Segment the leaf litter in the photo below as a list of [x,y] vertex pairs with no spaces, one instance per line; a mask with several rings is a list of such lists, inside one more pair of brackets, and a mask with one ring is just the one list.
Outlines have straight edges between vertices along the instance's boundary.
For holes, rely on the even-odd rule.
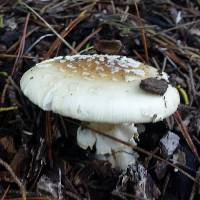
[[[0,175],[0,195],[2,199],[103,199],[200,199],[199,183],[200,119],[200,42],[198,37],[200,32],[200,1],[175,0],[167,1],[152,0],[128,1],[103,0],[95,1],[88,0],[60,1],[26,0],[24,1],[5,1],[0,4],[0,123],[0,156],[1,160]],[[133,166],[122,172],[112,168],[109,162],[94,159],[93,151],[80,149],[76,143],[76,132],[79,122],[50,113],[45,113],[26,99],[20,90],[19,85],[20,78],[25,71],[36,63],[47,58],[59,55],[63,56],[78,53],[86,54],[105,53],[129,56],[165,71],[170,75],[170,82],[180,90],[181,102],[177,113],[162,122],[144,125],[139,137],[140,141],[137,147],[132,147],[139,153],[140,157],[137,165]],[[155,88],[150,88],[147,84],[149,91],[154,91]],[[167,88],[165,83],[162,89]]]

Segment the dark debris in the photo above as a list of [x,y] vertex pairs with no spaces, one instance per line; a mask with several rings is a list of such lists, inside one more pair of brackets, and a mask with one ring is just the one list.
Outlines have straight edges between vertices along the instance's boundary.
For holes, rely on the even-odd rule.
[[150,93],[156,94],[158,95],[162,95],[160,96],[164,95],[167,90],[168,86],[168,83],[164,80],[161,79],[161,80],[154,78],[148,78],[143,80],[142,80],[140,84],[140,88]]

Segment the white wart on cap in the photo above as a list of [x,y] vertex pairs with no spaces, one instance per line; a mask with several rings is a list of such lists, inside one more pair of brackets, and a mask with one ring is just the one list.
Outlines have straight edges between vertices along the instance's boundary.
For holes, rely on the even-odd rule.
[[44,110],[50,110],[61,115],[70,117],[85,121],[108,123],[122,123],[127,122],[142,123],[162,120],[176,111],[180,100],[177,90],[169,84],[166,92],[162,96],[149,93],[139,87],[141,80],[148,78],[167,79],[166,73],[159,74],[156,69],[134,60],[123,56],[97,55],[75,55],[71,56],[59,57],[41,62],[27,71],[23,76],[20,83],[23,93],[34,103]]

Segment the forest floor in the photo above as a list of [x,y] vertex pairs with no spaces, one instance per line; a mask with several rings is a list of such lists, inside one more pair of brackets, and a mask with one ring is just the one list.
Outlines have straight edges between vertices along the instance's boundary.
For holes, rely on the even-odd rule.
[[[24,199],[36,200],[55,199],[73,199],[77,200],[88,199],[94,200],[113,199],[136,199],[191,200],[200,199],[200,55],[200,0],[194,0],[95,0],[26,0],[22,1],[0,0],[0,198],[9,200]],[[140,155],[137,164],[124,171],[113,169],[107,161],[94,160],[93,151],[80,149],[76,142],[76,131],[81,122],[52,113],[43,111],[33,104],[25,97],[20,89],[19,82],[24,72],[42,60],[57,56],[71,55],[76,53],[87,54],[109,54],[124,55],[148,64],[168,73],[170,77],[170,81],[178,90],[182,101],[177,112],[162,122],[145,124],[142,128],[137,146],[132,148]]]

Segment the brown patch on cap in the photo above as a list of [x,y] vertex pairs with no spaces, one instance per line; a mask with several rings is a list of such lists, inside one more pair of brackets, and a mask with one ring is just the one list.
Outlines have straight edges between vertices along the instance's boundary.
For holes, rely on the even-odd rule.
[[90,79],[98,79],[118,81],[125,81],[125,82],[147,78],[151,76],[157,74],[155,69],[151,67],[145,65],[136,61],[134,62],[136,63],[130,61],[129,58],[124,59],[124,57],[117,56],[113,56],[101,55],[97,57],[96,55],[87,56],[81,55],[78,58],[77,54],[73,59],[68,56],[64,58],[46,61],[43,63],[47,64],[51,64],[67,74],[67,75],[72,76],[80,76],[81,78]]

